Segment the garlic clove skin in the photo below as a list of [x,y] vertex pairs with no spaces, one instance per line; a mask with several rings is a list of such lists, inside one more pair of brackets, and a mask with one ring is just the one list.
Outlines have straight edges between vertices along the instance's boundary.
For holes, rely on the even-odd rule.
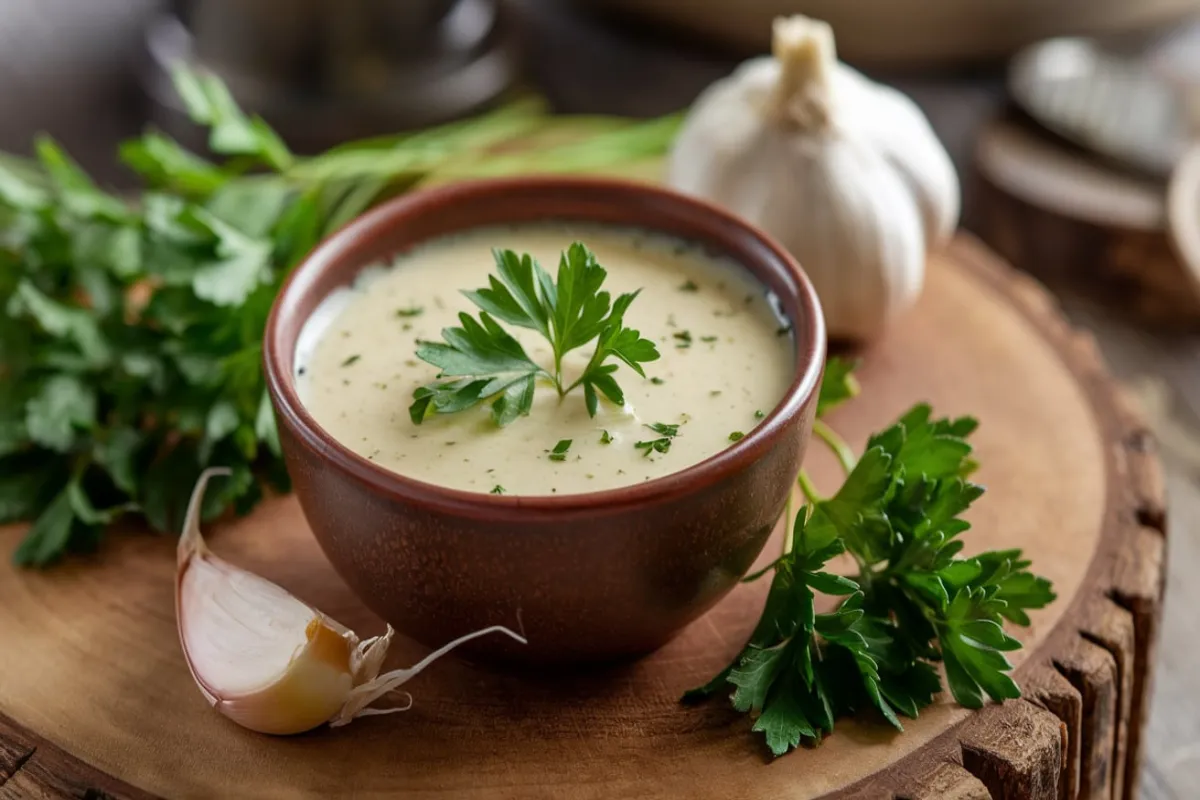
[[948,240],[958,223],[959,185],[952,163],[918,107],[901,93],[873,82],[836,60],[832,32],[827,24],[797,16],[776,20],[773,56],[751,60],[706,89],[695,101],[675,142],[668,164],[668,183],[676,189],[723,205],[773,236],[797,258],[817,289],[831,338],[863,342],[878,337],[889,323],[915,303],[923,286],[926,252]]
[[269,581],[220,559],[209,551],[199,531],[201,501],[209,479],[229,472],[214,468],[203,472],[193,493],[177,551],[176,610],[178,633],[187,665],[201,693],[215,709],[243,727],[262,733],[281,735],[301,733],[327,723],[336,728],[362,716],[392,713],[410,708],[412,700],[386,708],[367,707],[399,687],[443,655],[469,639],[501,632],[523,643],[526,639],[499,625],[465,635],[440,648],[413,667],[379,674],[395,632],[389,625],[384,635],[361,641],[356,634]]

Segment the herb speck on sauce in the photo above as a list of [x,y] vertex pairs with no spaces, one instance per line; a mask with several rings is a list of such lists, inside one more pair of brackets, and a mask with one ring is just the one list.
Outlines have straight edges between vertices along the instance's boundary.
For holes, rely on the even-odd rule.
[[498,484],[490,490],[490,494],[500,495],[505,493],[504,487]]
[[411,323],[406,322],[402,324],[402,330],[405,331],[411,331],[413,327]]
[[751,304],[754,299],[754,295],[750,294],[746,294],[744,298],[743,303],[747,305]]
[[689,330],[684,330],[674,333],[673,337],[676,341],[675,347],[678,349],[685,349],[690,348],[692,341],[692,336]]
[[711,397],[716,397],[721,395],[723,391],[719,390],[711,390],[710,393],[709,393]]
[[595,477],[593,473],[587,473],[586,476],[589,479],[594,479],[594,477]]
[[418,366],[417,361],[412,359],[408,359],[404,361],[405,365],[410,367],[414,367]]
[[568,452],[572,444],[573,440],[569,439],[564,439],[558,441],[554,448],[550,451],[548,456],[551,461],[561,462],[565,461]]
[[453,440],[449,441],[446,441],[444,444],[447,446],[453,446],[457,444],[457,442]]
[[781,337],[787,335],[791,333],[791,327],[787,325],[777,327],[776,335]]
[[600,444],[610,444],[614,438],[607,430],[603,430],[600,439]]
[[673,328],[678,327],[675,319],[674,314],[668,314],[666,322],[666,326]]
[[355,354],[348,357],[341,362],[341,367],[348,367],[354,364],[360,360],[361,356],[359,354]]
[[745,435],[742,431],[732,431],[728,437],[729,441],[734,442],[740,441]]
[[719,337],[711,335],[701,336],[700,338],[702,342],[709,343],[714,343],[718,341]]
[[650,382],[654,385],[661,385],[665,384],[665,380],[658,376],[650,377]]
[[342,381],[342,385],[345,386],[350,386],[351,383],[349,379],[343,379]]
[[411,306],[413,307],[397,309],[395,313],[397,317],[406,318],[410,318],[418,316],[424,312],[424,308],[420,306]]
[[433,301],[435,306],[440,310],[446,308],[440,296],[434,296]]
[[693,293],[699,291],[699,286],[693,280],[689,279],[678,287],[680,291]]
[[306,374],[306,367],[302,366],[298,368],[298,375],[302,376]]
[[761,419],[765,417],[765,413],[761,410],[756,410],[754,413],[754,417],[757,419]]

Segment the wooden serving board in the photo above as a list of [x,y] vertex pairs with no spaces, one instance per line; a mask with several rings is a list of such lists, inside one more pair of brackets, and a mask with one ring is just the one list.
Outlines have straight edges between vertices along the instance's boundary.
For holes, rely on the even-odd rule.
[[[863,394],[831,420],[856,445],[916,401],[929,400],[941,414],[975,414],[983,423],[975,438],[987,494],[972,510],[967,550],[1022,547],[1054,583],[1060,599],[1034,616],[1016,674],[1026,698],[968,713],[944,698],[898,734],[870,719],[845,719],[824,743],[769,762],[762,741],[724,701],[683,708],[679,694],[709,677],[737,652],[758,616],[766,583],[744,585],[656,654],[628,666],[572,675],[502,675],[449,657],[409,684],[416,702],[409,712],[291,738],[272,738],[242,730],[207,707],[182,661],[173,619],[174,542],[138,533],[111,536],[98,555],[40,573],[0,567],[0,798],[57,797],[539,797],[805,798],[833,794],[844,797],[1121,797],[1134,787],[1162,588],[1164,512],[1159,473],[1148,434],[1122,401],[1088,338],[1069,330],[1045,292],[964,237],[932,262],[922,303],[864,356]],[[338,579],[316,545],[293,498],[270,499],[250,516],[210,529],[210,542],[219,553],[278,582],[365,635],[381,628]],[[817,446],[809,465],[827,490],[836,468]],[[23,531],[0,528],[0,550],[10,553]],[[411,663],[423,653],[402,641],[392,660]]]

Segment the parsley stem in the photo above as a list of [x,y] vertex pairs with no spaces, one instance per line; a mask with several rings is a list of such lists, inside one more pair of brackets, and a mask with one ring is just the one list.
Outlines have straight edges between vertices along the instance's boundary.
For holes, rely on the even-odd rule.
[[813,422],[813,433],[827,445],[837,458],[844,471],[848,474],[854,470],[857,460],[853,450],[845,440],[823,421],[819,419]]
[[794,531],[795,523],[793,517],[793,510],[794,492],[789,492],[786,502],[784,518],[785,522],[785,537],[783,545],[782,554],[784,556],[788,555],[794,547]]
[[801,470],[798,477],[798,483],[805,496],[807,502],[815,506],[823,500],[806,471]]

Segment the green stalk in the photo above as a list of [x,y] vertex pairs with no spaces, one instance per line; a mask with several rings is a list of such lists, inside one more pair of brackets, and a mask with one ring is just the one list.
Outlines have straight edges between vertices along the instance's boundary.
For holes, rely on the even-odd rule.
[[813,422],[813,433],[827,445],[837,458],[844,471],[848,474],[854,470],[857,462],[856,456],[853,450],[845,440],[823,421],[818,419]]
[[806,471],[801,470],[798,477],[798,483],[805,496],[808,503],[815,506],[823,500]]

